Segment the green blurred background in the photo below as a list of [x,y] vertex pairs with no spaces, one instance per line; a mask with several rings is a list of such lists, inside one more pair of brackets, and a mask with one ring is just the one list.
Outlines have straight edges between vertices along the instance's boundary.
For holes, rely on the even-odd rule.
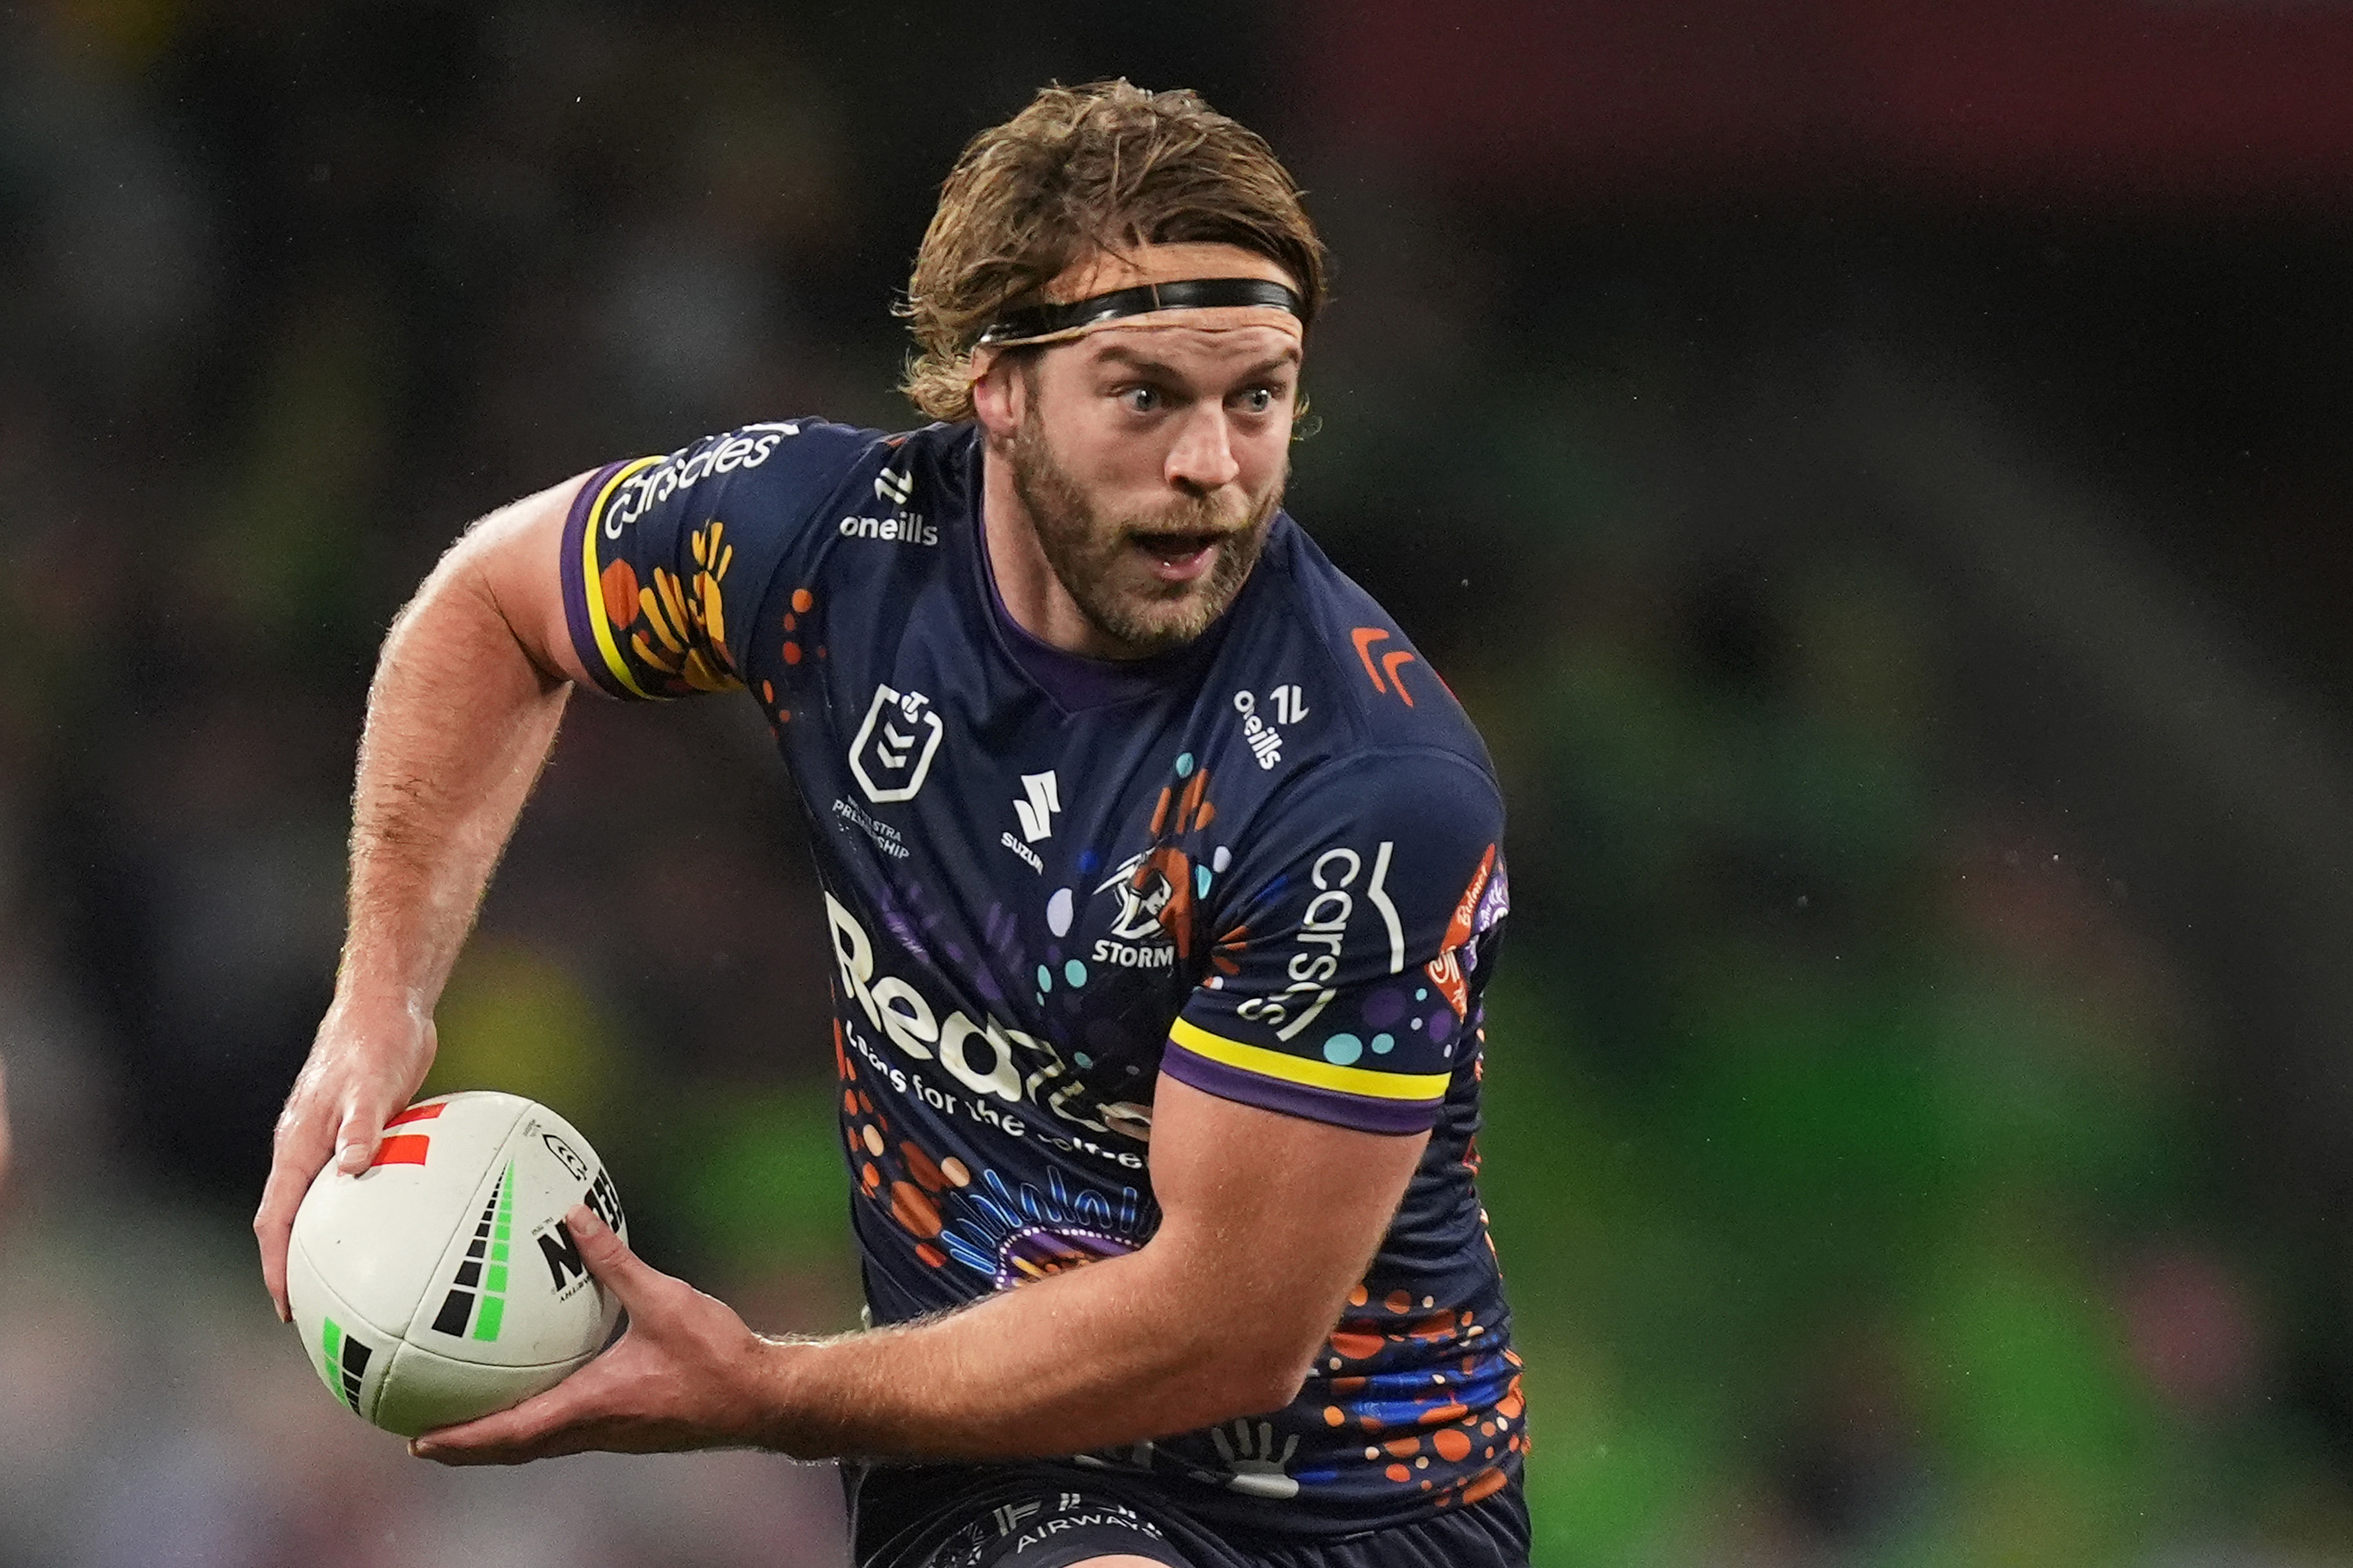
[[[0,1564],[840,1563],[830,1473],[758,1455],[574,1459],[491,1477],[440,1473],[335,1410],[264,1304],[246,1229],[274,1115],[332,983],[351,758],[374,650],[394,609],[470,516],[575,471],[749,419],[807,413],[903,429],[891,302],[955,149],[1050,79],[1192,85],[1275,142],[1336,249],[1338,300],[1315,334],[1292,509],[1408,626],[1487,733],[1510,799],[1515,920],[1493,1007],[1483,1182],[1528,1363],[1540,1564],[2307,1564],[2353,1561],[2353,1358],[2347,1355],[2353,649],[2344,610],[2353,484],[2353,11],[2312,0],[2074,0],[1978,5],[1287,3],[1156,8],[52,0],[0,17],[0,1031],[19,1153],[0,1212]],[[642,1250],[778,1330],[854,1323],[814,894],[800,823],[754,710],[723,700],[649,712],[580,699],[444,1005],[435,1087],[501,1086],[553,1101],[593,1137],[621,1180]]]

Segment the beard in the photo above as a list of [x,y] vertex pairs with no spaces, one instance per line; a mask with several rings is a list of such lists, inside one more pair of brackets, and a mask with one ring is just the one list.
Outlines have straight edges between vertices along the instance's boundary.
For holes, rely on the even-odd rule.
[[[1282,500],[1281,480],[1253,502],[1223,508],[1210,496],[1180,497],[1154,510],[1108,519],[1059,461],[1044,432],[1033,397],[1008,452],[1011,483],[1030,518],[1048,566],[1088,622],[1135,658],[1167,652],[1198,639],[1229,608],[1259,559],[1269,521]],[[1208,546],[1216,552],[1207,572],[1190,580],[1170,582],[1154,575],[1136,546],[1161,540],[1175,547]]]

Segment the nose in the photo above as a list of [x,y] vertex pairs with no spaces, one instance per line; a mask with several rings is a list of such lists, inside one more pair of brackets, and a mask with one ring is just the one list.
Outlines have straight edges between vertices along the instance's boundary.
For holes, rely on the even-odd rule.
[[1166,481],[1179,488],[1206,493],[1235,481],[1241,468],[1234,453],[1226,411],[1222,406],[1207,402],[1191,409],[1169,450],[1165,468]]

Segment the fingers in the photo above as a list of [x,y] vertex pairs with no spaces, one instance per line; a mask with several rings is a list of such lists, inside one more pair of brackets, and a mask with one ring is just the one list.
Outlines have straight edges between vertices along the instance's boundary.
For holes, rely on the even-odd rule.
[[311,1182],[330,1160],[343,1174],[357,1175],[369,1168],[382,1138],[385,1121],[403,1106],[423,1079],[438,1042],[423,1004],[410,997],[379,994],[355,1000],[340,992],[320,1026],[311,1054],[298,1075],[275,1131],[272,1169],[252,1224],[261,1255],[265,1286],[282,1321],[290,1317],[285,1284],[287,1250],[294,1219]]
[[639,1259],[618,1235],[586,1203],[575,1203],[566,1213],[564,1221],[591,1273],[637,1316],[649,1287],[670,1278]]
[[[273,1161],[261,1201],[252,1222],[260,1253],[265,1286],[280,1322],[291,1320],[286,1286],[286,1259],[292,1223],[305,1192],[327,1153],[324,1138],[312,1128],[293,1099],[281,1116],[274,1141]],[[296,1095],[299,1100],[302,1088],[298,1082]]]
[[260,1252],[265,1286],[281,1323],[291,1320],[286,1286],[286,1262],[292,1222],[305,1183],[294,1168],[282,1160],[274,1166],[261,1202],[252,1223]]
[[536,1459],[594,1450],[656,1451],[674,1445],[630,1439],[631,1433],[644,1425],[642,1412],[633,1420],[619,1391],[630,1385],[631,1378],[616,1374],[602,1357],[577,1371],[562,1383],[512,1407],[461,1424],[429,1431],[409,1441],[410,1455],[451,1466],[518,1465]]
[[330,1139],[326,1118],[332,1112],[321,1107],[304,1081],[299,1080],[277,1129],[272,1168],[252,1224],[260,1251],[265,1286],[281,1322],[290,1320],[290,1308],[286,1291],[286,1258],[293,1220],[312,1180],[332,1153],[338,1171],[355,1175],[366,1170],[380,1141],[384,1120],[396,1107],[372,1103],[385,1097],[365,1085],[349,1093],[345,1108]]
[[394,1107],[374,1106],[355,1097],[346,1107],[334,1139],[337,1169],[344,1174],[356,1175],[367,1170],[382,1139],[383,1124]]
[[561,1454],[583,1451],[592,1441],[575,1423],[577,1400],[562,1384],[513,1407],[460,1425],[435,1429],[409,1441],[410,1455],[451,1466],[515,1465]]
[[482,1446],[457,1446],[418,1438],[411,1441],[408,1451],[414,1457],[453,1467],[522,1465],[542,1458],[588,1451],[594,1445],[569,1433],[559,1433],[551,1438],[525,1444],[486,1444]]
[[582,1451],[667,1452],[759,1440],[764,1414],[756,1389],[761,1342],[729,1308],[639,1260],[614,1231],[584,1203],[570,1210],[562,1222],[592,1274],[630,1310],[629,1329],[614,1346],[580,1367],[556,1386],[510,1409],[467,1424],[423,1434],[409,1445],[413,1456],[451,1465],[512,1464]]

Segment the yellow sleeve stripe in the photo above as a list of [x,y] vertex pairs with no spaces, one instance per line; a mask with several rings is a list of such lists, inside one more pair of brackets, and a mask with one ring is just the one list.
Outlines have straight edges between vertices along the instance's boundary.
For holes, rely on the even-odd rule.
[[1430,1101],[1442,1098],[1449,1089],[1451,1074],[1404,1075],[1342,1065],[1271,1050],[1216,1035],[1180,1018],[1171,1025],[1170,1039],[1188,1051],[1214,1062],[1259,1075],[1308,1086],[1389,1100]]
[[608,671],[629,692],[641,699],[652,696],[634,678],[606,614],[602,580],[596,543],[600,532],[602,516],[615,492],[630,477],[664,460],[650,455],[623,466],[611,476],[590,508],[582,535],[582,577],[587,619]]

